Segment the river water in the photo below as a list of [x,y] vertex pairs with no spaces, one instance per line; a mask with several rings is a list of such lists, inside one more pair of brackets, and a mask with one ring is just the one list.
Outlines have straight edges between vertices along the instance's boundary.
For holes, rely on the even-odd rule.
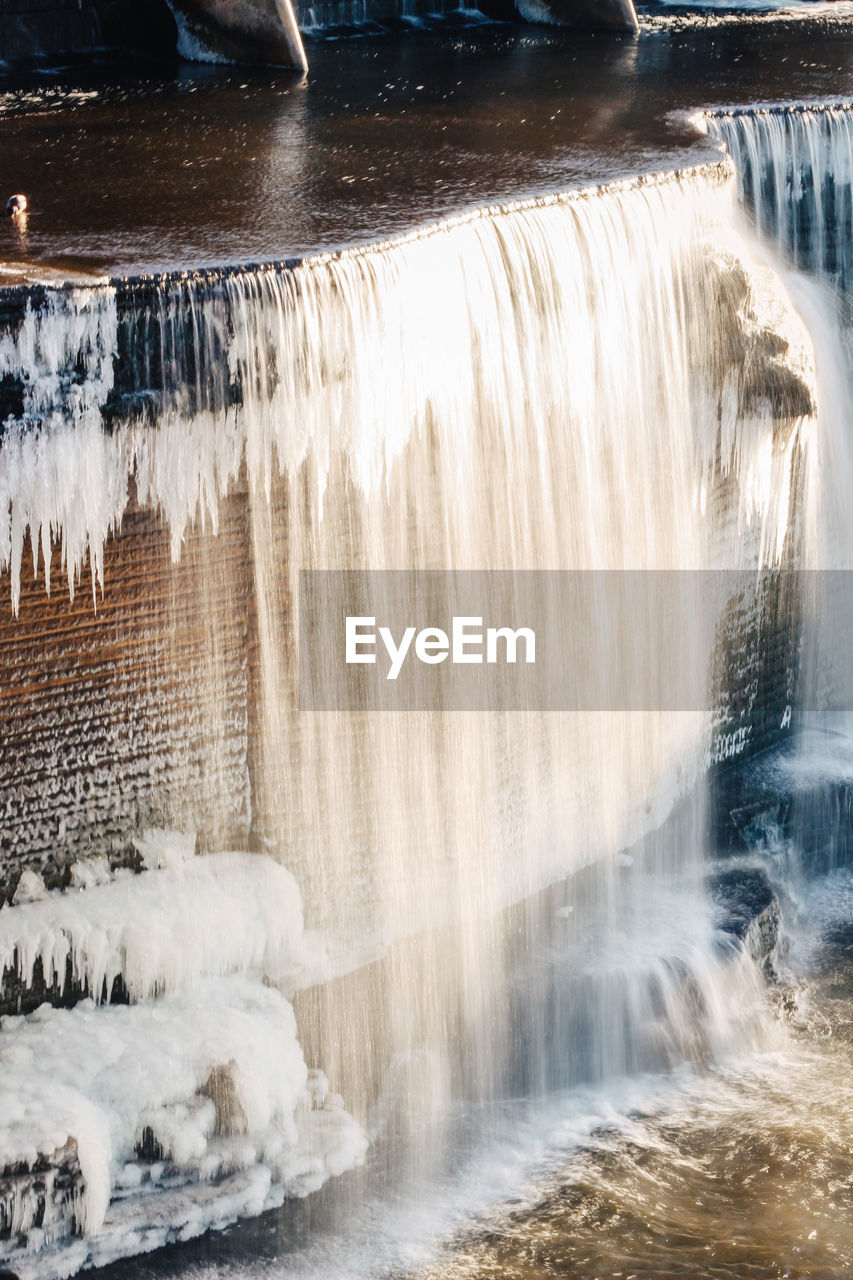
[[716,16],[647,15],[639,37],[586,36],[558,30],[496,26],[310,43],[311,70],[304,82],[279,74],[184,66],[173,76],[60,74],[46,83],[10,87],[0,97],[0,166],[11,185],[28,193],[31,206],[25,236],[7,224],[0,228],[0,261],[113,274],[276,259],[385,238],[470,208],[696,162],[707,154],[681,113],[703,106],[853,96],[853,44],[844,4],[834,4],[814,16],[798,9],[786,18],[755,15],[723,22]]

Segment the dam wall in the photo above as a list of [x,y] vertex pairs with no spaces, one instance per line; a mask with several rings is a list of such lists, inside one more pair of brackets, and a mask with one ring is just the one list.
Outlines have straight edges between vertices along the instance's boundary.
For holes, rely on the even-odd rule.
[[177,35],[174,21],[164,0],[79,0],[5,0],[0,13],[0,68],[17,69],[70,57],[89,57],[93,51],[107,51],[112,54],[137,53],[161,57],[164,50],[174,50]]
[[[188,60],[265,63],[303,68],[305,61],[298,30],[376,28],[438,13],[452,15],[459,7],[455,0],[302,0],[294,6],[287,0],[82,0],[6,0],[0,13],[0,70],[20,70],[67,59],[86,59],[95,54],[170,59],[177,52]],[[591,28],[636,30],[632,0],[557,0],[552,4],[515,4],[514,0],[487,0],[481,8],[486,17],[502,20],[528,20]]]
[[167,60],[179,54],[193,61],[262,62],[304,70],[305,59],[290,0],[139,0],[23,0],[9,0],[0,14],[0,69],[20,70],[65,59],[82,60],[97,55],[116,57],[141,57]]
[[[617,718],[628,756],[613,745],[607,715],[591,724],[599,758],[571,715],[466,719],[450,711],[435,723],[458,775],[439,770],[427,784],[415,763],[424,712],[400,716],[299,713],[296,606],[299,570],[317,568],[512,569],[798,567],[807,535],[812,404],[807,338],[774,282],[725,226],[733,179],[726,167],[485,211],[370,249],[263,267],[126,281],[96,288],[7,289],[0,308],[5,524],[0,530],[3,757],[0,803],[5,895],[28,865],[56,886],[86,852],[106,853],[114,865],[133,865],[133,835],[148,826],[193,829],[202,848],[252,847],[273,853],[298,873],[311,918],[332,923],[351,874],[365,888],[400,857],[400,831],[409,830],[413,850],[397,918],[418,918],[417,878],[432,882],[447,843],[463,856],[512,836],[496,810],[471,821],[465,786],[490,795],[496,774],[508,767],[523,794],[543,770],[555,797],[542,803],[537,858],[516,877],[503,866],[490,890],[497,910],[544,886],[558,868],[620,845],[667,801],[673,778],[762,749],[789,722],[796,681],[796,610],[770,615],[760,600],[721,602],[713,718],[689,729]],[[627,797],[615,831],[594,816],[571,852],[550,841],[562,787]],[[629,361],[634,393],[626,396],[621,361],[566,363],[565,352],[604,335],[624,352],[642,348],[646,325],[662,355],[654,370]],[[381,850],[364,797],[365,777],[397,817]],[[433,895],[439,921],[450,907],[452,879]],[[400,760],[412,759],[411,794],[398,792]],[[655,659],[656,634],[625,637]],[[330,664],[338,659],[332,635],[315,639]],[[627,450],[632,464],[614,472],[612,458]],[[452,332],[429,317],[457,316]],[[352,912],[353,935],[371,936]],[[507,457],[521,478],[507,486]],[[718,246],[709,255],[699,226]]]

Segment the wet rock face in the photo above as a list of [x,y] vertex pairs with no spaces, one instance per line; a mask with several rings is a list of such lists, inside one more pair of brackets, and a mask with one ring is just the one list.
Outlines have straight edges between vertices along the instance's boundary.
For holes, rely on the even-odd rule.
[[705,305],[695,321],[705,326],[705,331],[718,337],[711,349],[707,370],[710,393],[718,399],[721,417],[731,413],[734,406],[742,417],[769,409],[779,425],[779,431],[786,435],[795,420],[814,414],[814,370],[802,326],[792,322],[791,309],[784,309],[777,289],[764,280],[762,271],[753,269],[749,276],[737,257],[717,253],[702,259],[703,277],[698,286]]
[[12,967],[0,969],[0,1016],[26,1014],[31,1013],[47,1002],[57,1008],[72,1007],[82,999],[93,998],[111,1003],[127,1003],[128,998],[126,990],[120,980],[115,980],[109,991],[94,992],[74,979],[69,958],[63,983],[45,981],[41,960],[35,963],[32,981],[28,984],[20,979],[17,962]]
[[517,0],[512,7],[516,12],[508,14],[501,12],[500,0],[488,1],[483,10],[496,18],[520,16],[528,21],[594,30],[638,31],[638,24],[633,0]]
[[[80,1206],[84,1189],[84,1182],[76,1143],[70,1139],[63,1147],[51,1153],[40,1154],[33,1162],[6,1164],[0,1172],[0,1241],[24,1241],[27,1233],[35,1228],[55,1238],[81,1234]],[[0,1270],[0,1278],[13,1273]]]
[[705,362],[693,374],[708,396],[709,408],[718,420],[718,465],[707,495],[723,531],[739,504],[731,461],[736,434],[732,425],[738,421],[743,435],[769,421],[775,484],[791,515],[782,546],[759,546],[747,526],[738,533],[743,549],[773,569],[765,569],[756,588],[730,598],[723,616],[712,666],[712,704],[716,710],[712,764],[727,766],[755,755],[785,737],[798,703],[803,617],[798,578],[803,541],[802,513],[807,470],[809,422],[816,412],[816,374],[811,341],[802,323],[767,269],[752,264],[749,271],[734,254],[713,251],[700,260],[697,292],[700,302],[690,320],[698,327],[691,348],[702,353]]
[[743,945],[752,957],[768,974],[772,974],[772,961],[779,937],[781,919],[778,899],[763,868],[757,867],[733,867],[712,874],[708,879],[709,891],[720,912],[720,926],[724,932]]
[[[842,743],[834,734],[797,734],[738,769],[717,775],[714,784],[711,813],[711,834],[714,847],[725,857],[752,855],[793,858],[801,874],[811,878],[853,865],[853,787]],[[825,751],[835,772],[799,771],[797,763],[808,751]]]
[[215,1110],[214,1135],[218,1136],[225,1134],[242,1134],[248,1132],[248,1122],[240,1098],[236,1080],[237,1064],[233,1059],[226,1064],[214,1067],[205,1083],[199,1091],[200,1096],[213,1102]]
[[301,71],[308,68],[292,5],[290,0],[168,0],[178,25],[179,36],[178,49],[184,57],[206,61],[248,61],[282,66]]

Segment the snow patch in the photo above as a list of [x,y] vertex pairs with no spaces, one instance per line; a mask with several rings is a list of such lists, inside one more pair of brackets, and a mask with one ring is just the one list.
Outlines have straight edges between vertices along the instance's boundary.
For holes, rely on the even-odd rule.
[[139,836],[133,839],[132,843],[141,857],[144,867],[150,871],[180,864],[195,856],[196,834],[152,828],[145,831]]
[[17,905],[25,903],[39,901],[45,898],[48,892],[43,879],[38,873],[30,869],[25,869],[21,876],[14,894],[13,902]]
[[[34,1014],[0,1018],[0,1166],[18,1166],[2,1206],[15,1230],[0,1265],[10,1264],[18,1275],[44,1280],[192,1236],[280,1203],[286,1195],[306,1195],[364,1159],[368,1141],[321,1070],[306,1068],[291,1004],[274,983],[297,985],[325,962],[319,938],[304,934],[300,892],[291,874],[268,857],[234,851],[194,857],[195,835],[148,830],[134,842],[148,871],[111,876],[106,858],[96,856],[74,864],[70,889],[49,894],[35,872],[24,872],[14,904],[0,909],[0,963],[29,986],[38,960],[46,981],[64,987],[67,973],[94,996],[69,1010],[43,1004]],[[103,1006],[118,978],[133,1003]],[[39,1191],[27,1172],[35,1167],[47,1191]]]
[[110,883],[112,875],[108,861],[105,856],[95,856],[90,858],[80,860],[72,864],[70,870],[72,889],[86,889]]

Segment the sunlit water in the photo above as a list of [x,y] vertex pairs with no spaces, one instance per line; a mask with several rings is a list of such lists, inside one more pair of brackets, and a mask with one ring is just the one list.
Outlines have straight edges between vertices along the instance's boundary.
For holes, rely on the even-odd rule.
[[[790,795],[792,787],[816,795],[804,805],[804,827],[792,839],[772,817],[756,838],[755,853],[780,893],[783,940],[775,961],[781,982],[766,993],[780,1041],[770,1049],[730,1059],[699,1079],[671,1079],[672,1093],[665,1101],[641,1101],[595,1131],[575,1154],[556,1159],[517,1194],[447,1237],[442,1258],[412,1271],[422,1280],[500,1277],[521,1280],[560,1276],[632,1278],[703,1276],[840,1280],[853,1266],[853,1232],[851,1226],[853,1123],[853,993],[851,891],[843,794],[850,775],[849,721],[835,718],[779,758],[769,757],[757,765],[766,797]],[[816,288],[804,280],[792,286],[817,341],[819,374],[837,390],[848,385],[847,236],[850,149],[846,112],[820,111],[734,116],[711,122],[736,158],[742,193],[761,233],[778,251],[822,281]],[[849,564],[849,518],[836,509],[828,486],[822,562]],[[824,413],[825,468],[847,472],[847,415]],[[783,823],[784,803],[774,811]]]
[[681,15],[649,7],[640,36],[607,38],[550,28],[495,26],[479,30],[310,43],[311,69],[304,83],[282,73],[184,66],[124,72],[119,86],[109,72],[82,77],[63,70],[58,82],[0,83],[0,167],[13,187],[29,194],[30,211],[25,230],[0,222],[0,261],[32,273],[52,268],[120,273],[273,259],[375,240],[478,206],[693,163],[708,157],[708,146],[685,119],[691,109],[766,101],[853,96],[853,14],[843,2],[776,16],[761,13],[752,36],[741,19],[703,13],[723,26],[702,27],[703,14]]
[[[853,1166],[853,979],[851,975],[853,875],[847,867],[816,876],[804,864],[814,830],[801,843],[765,835],[747,861],[767,868],[782,902],[783,923],[774,983],[768,988],[749,961],[733,965],[720,952],[719,1019],[714,1030],[714,962],[683,1015],[688,1038],[665,1069],[636,1070],[483,1107],[457,1100],[441,1120],[454,1134],[438,1164],[417,1170],[396,1162],[393,1148],[377,1141],[368,1168],[326,1196],[181,1252],[110,1269],[110,1276],[194,1276],[208,1280],[391,1278],[398,1280],[542,1280],[550,1278],[717,1276],[842,1280],[853,1263]],[[622,872],[634,884],[616,904],[619,924],[598,934],[600,949],[577,954],[569,936],[597,935],[603,920],[588,902],[584,927],[566,932],[550,956],[564,974],[594,971],[596,964],[642,984],[654,969],[703,951],[695,892],[673,875],[661,889],[660,865],[649,879],[641,858]],[[853,742],[845,728],[807,734],[800,749],[767,758],[756,767],[756,786],[824,788],[853,778]],[[665,1019],[668,1035],[679,1028],[677,1011],[671,1006]],[[654,1017],[648,1007],[636,1027],[653,1028]],[[550,900],[549,912],[561,913],[559,894]]]

